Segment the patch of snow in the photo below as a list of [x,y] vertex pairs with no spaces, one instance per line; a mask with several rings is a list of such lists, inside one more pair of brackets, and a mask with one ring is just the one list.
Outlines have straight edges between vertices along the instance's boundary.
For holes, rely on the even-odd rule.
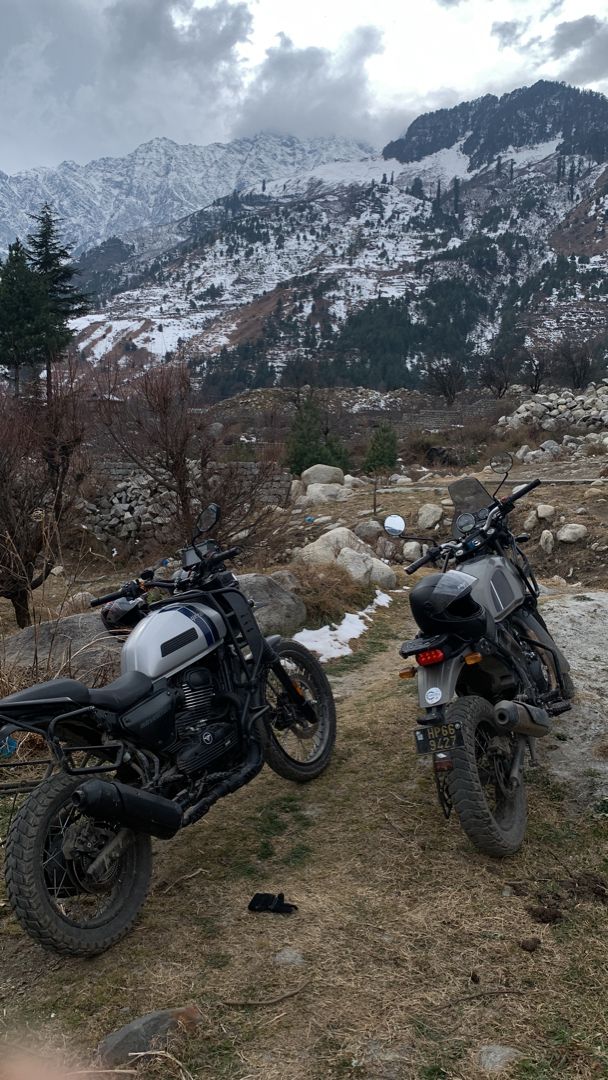
[[317,630],[302,630],[294,635],[294,639],[316,654],[322,663],[353,654],[349,643],[359,638],[369,628],[371,617],[377,608],[385,608],[389,606],[393,599],[387,594],[377,590],[373,603],[357,614],[347,613],[339,624],[332,626],[326,625]]

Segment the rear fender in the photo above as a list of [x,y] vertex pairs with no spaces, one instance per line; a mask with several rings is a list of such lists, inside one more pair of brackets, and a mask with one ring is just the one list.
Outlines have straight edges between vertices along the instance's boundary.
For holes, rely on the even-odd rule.
[[417,674],[417,682],[420,706],[425,709],[448,704],[452,701],[455,695],[457,682],[464,665],[464,658],[462,654],[438,664],[427,667],[418,667]]

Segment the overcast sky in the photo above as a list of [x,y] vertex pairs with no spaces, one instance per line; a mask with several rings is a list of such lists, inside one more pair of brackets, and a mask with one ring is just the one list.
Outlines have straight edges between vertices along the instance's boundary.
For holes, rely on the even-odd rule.
[[336,134],[359,137],[379,146],[402,133],[417,113],[490,92],[499,93],[541,78],[557,78],[608,93],[608,0],[212,0],[0,0],[0,170],[11,173],[31,166],[129,153],[140,143],[163,134],[179,142],[206,143],[269,130],[304,136]]

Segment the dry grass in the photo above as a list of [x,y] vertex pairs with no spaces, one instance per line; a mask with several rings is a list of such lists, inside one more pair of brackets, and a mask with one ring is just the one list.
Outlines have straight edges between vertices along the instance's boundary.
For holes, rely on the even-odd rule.
[[344,569],[334,564],[326,567],[317,567],[299,564],[293,564],[289,569],[299,581],[297,592],[307,607],[307,627],[313,629],[329,623],[338,622],[343,618],[345,612],[357,612],[366,607],[372,600],[376,591],[375,586],[363,586],[354,582]]
[[[608,871],[608,848],[603,820],[571,811],[563,790],[541,772],[530,777],[531,816],[527,842],[519,857],[500,864],[476,854],[454,821],[445,823],[437,806],[430,771],[414,759],[410,730],[417,714],[413,691],[397,680],[396,636],[384,651],[340,679],[340,741],[330,770],[316,783],[298,789],[267,772],[236,797],[223,801],[199,826],[167,845],[157,844],[156,882],[139,926],[122,945],[88,963],[47,956],[23,936],[5,907],[0,906],[0,1026],[7,1034],[28,1027],[82,1060],[104,1033],[151,1009],[197,1001],[206,1016],[199,1035],[175,1040],[168,1049],[181,1065],[156,1057],[137,1065],[143,1077],[165,1080],[189,1073],[196,1080],[330,1080],[347,1077],[369,1080],[482,1080],[475,1056],[481,1045],[498,1042],[520,1048],[526,1059],[510,1075],[531,1080],[580,1080],[607,1075],[608,1061],[604,1006],[608,985],[605,938],[605,895],[585,886],[584,872],[599,877]],[[282,891],[300,907],[295,916],[252,915],[246,903],[257,890]],[[406,599],[403,594],[381,618],[409,633]],[[301,952],[303,964],[284,968],[273,959],[287,945]],[[556,906],[563,917],[552,925],[538,923],[529,909]],[[541,940],[534,953],[520,947],[533,936]],[[178,894],[167,886],[181,878]]]

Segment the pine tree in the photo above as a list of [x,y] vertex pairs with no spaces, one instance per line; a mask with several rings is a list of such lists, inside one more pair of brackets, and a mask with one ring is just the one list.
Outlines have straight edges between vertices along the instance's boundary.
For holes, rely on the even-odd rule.
[[423,183],[421,177],[417,176],[412,183],[410,193],[413,197],[424,200],[425,196]]
[[374,432],[369,443],[364,463],[365,471],[371,473],[374,479],[373,498],[373,513],[377,512],[377,490],[379,479],[396,466],[398,449],[396,432],[388,422],[382,422]]
[[20,371],[23,366],[34,366],[43,360],[45,343],[49,328],[49,317],[45,287],[39,276],[28,266],[27,253],[18,238],[15,243],[9,246],[8,255],[4,265],[0,264],[0,356],[4,364],[13,370],[15,397],[20,395]]
[[502,160],[501,156],[498,156],[496,160],[496,175],[497,177],[501,176],[502,172]]
[[346,468],[348,463],[346,451],[339,439],[330,433],[327,423],[324,427],[317,405],[308,397],[299,406],[287,441],[286,460],[288,466],[294,475],[299,475],[306,469],[315,464],[323,464]]
[[454,214],[458,215],[460,207],[460,181],[458,177],[454,177],[453,186]]
[[45,203],[38,215],[31,215],[37,227],[28,237],[28,255],[31,267],[40,278],[45,288],[48,313],[48,322],[45,346],[47,401],[52,399],[52,367],[70,342],[73,334],[69,326],[69,320],[88,311],[88,299],[75,286],[74,281],[77,271],[71,260],[71,248],[62,243],[59,232],[59,223],[49,204]]

